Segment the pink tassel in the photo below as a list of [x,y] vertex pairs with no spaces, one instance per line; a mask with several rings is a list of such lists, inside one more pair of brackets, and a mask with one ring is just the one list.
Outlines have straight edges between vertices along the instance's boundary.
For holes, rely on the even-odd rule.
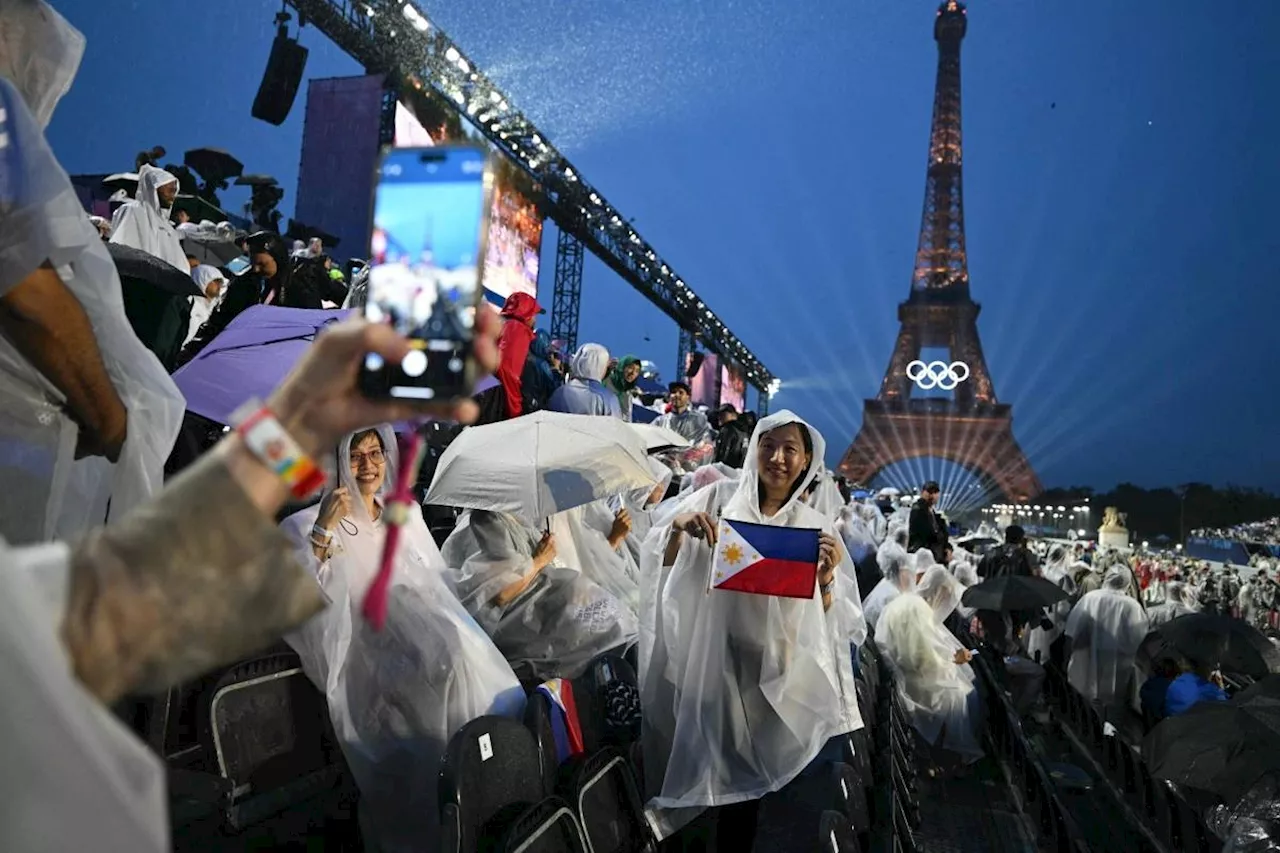
[[415,431],[408,439],[400,441],[402,465],[392,492],[389,497],[384,515],[387,531],[378,573],[366,593],[362,606],[363,616],[375,631],[381,631],[385,623],[387,610],[387,599],[402,527],[407,521],[415,503],[413,488],[421,466],[424,444],[422,435]]

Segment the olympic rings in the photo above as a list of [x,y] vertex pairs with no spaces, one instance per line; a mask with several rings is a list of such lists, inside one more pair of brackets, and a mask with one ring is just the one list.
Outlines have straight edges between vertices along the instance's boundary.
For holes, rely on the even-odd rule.
[[936,388],[949,392],[970,377],[970,367],[963,362],[957,361],[949,364],[941,361],[924,362],[920,360],[914,360],[907,365],[906,376],[922,390],[930,390]]

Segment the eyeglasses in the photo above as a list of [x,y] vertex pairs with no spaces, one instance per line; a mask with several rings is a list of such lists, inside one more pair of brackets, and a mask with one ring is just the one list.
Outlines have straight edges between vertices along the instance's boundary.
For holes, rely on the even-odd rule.
[[380,465],[384,463],[385,459],[384,451],[378,450],[365,453],[352,453],[350,456],[350,463],[352,467],[360,467],[366,460],[375,465]]

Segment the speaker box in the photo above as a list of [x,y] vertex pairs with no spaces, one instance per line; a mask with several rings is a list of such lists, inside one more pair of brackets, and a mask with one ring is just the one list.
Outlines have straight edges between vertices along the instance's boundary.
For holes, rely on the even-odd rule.
[[283,34],[278,34],[274,41],[262,82],[253,103],[251,113],[253,117],[278,126],[283,123],[290,111],[301,83],[309,51],[295,40]]

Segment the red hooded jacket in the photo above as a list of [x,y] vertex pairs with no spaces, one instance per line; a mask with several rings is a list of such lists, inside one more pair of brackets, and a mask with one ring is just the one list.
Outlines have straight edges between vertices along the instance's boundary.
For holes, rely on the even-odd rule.
[[533,318],[544,311],[532,296],[522,293],[514,293],[507,298],[501,313],[505,319],[499,339],[500,362],[496,376],[503,389],[508,417],[514,418],[522,414],[522,373],[535,332],[530,323]]

